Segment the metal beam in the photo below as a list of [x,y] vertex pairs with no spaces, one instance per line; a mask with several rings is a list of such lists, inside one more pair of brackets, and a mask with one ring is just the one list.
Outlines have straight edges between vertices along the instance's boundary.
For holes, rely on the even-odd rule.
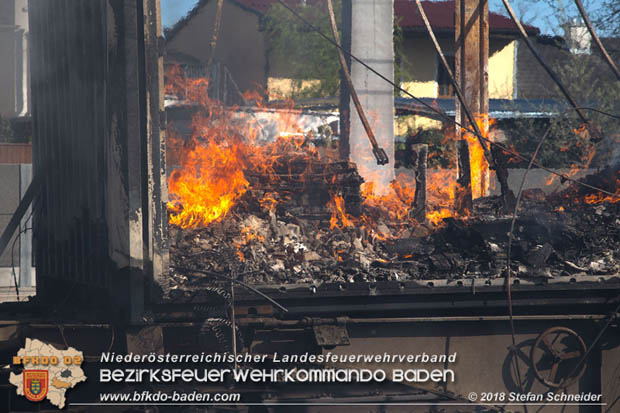
[[24,194],[16,210],[12,216],[8,224],[0,237],[0,254],[2,254],[19,225],[30,206],[39,189],[40,181],[37,176],[30,184]]

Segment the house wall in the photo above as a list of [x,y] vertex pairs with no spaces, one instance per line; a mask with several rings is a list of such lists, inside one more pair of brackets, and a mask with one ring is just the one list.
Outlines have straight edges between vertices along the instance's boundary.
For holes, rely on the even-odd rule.
[[[433,46],[429,38],[411,37],[404,40],[403,49],[405,56],[402,63],[403,71],[407,73],[401,80],[401,87],[416,97],[423,97],[438,98],[437,72],[439,63]],[[516,41],[511,39],[491,38],[489,50],[489,99],[513,99],[515,66],[514,56]],[[396,135],[406,135],[408,129],[421,129],[441,128],[442,122],[421,116],[413,115],[399,118],[396,124]],[[444,54],[451,56],[454,52],[454,41],[449,38],[439,38],[439,43]],[[401,94],[404,98],[408,96]]]
[[[401,64],[402,71],[406,74],[401,79],[401,87],[417,97],[437,97],[436,66],[435,52],[432,44],[430,40],[426,38],[409,38],[404,40],[402,47],[404,58]],[[444,50],[447,45],[445,41],[440,41],[440,45]]]
[[269,100],[289,99],[295,94],[318,87],[321,84],[319,79],[302,80],[300,83],[293,79],[284,77],[273,77],[269,76],[267,82],[267,91]]
[[512,99],[514,90],[515,68],[515,60],[514,56],[516,44],[516,40],[491,40],[489,62],[489,98],[494,99]]
[[27,39],[28,25],[27,0],[5,0],[0,2],[0,57],[0,112],[0,116],[7,118],[23,115],[28,111],[27,103],[28,99],[28,59]]
[[[14,60],[15,52],[15,34],[13,29],[0,26],[0,56],[4,56],[0,61],[0,116],[7,118],[13,116],[15,112],[15,104],[14,100],[15,94],[15,64]],[[1,9],[0,14],[2,14]]]
[[[224,2],[222,13],[221,27],[215,50],[214,60],[221,62],[227,66],[241,91],[256,90],[257,87],[267,87],[266,68],[265,41],[259,26],[259,17],[254,13],[242,8],[230,2]],[[208,61],[211,53],[210,44],[217,6],[217,2],[213,0],[207,3],[174,37],[167,42],[167,50],[179,52],[193,57],[204,63]]]
[[[417,97],[427,97],[434,98],[438,97],[437,70],[438,63],[435,51],[430,40],[426,38],[412,37],[404,40],[403,47],[405,58],[402,64],[403,70],[406,74],[401,81],[401,86],[410,93]],[[496,99],[512,99],[514,86],[514,53],[515,41],[511,39],[491,38],[489,50],[489,98]],[[439,43],[444,54],[451,56],[454,52],[454,43],[452,39],[439,39]]]

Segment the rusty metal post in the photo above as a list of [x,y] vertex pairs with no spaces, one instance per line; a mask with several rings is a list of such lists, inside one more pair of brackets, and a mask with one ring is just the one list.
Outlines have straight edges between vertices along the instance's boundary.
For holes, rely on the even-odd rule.
[[426,218],[426,198],[427,166],[428,144],[414,144],[411,148],[413,165],[415,172],[416,187],[413,208],[411,212],[411,215],[416,221],[421,222]]
[[460,216],[469,215],[473,210],[470,163],[469,150],[469,144],[465,139],[457,141],[457,182],[458,184],[455,199],[455,209]]
[[[483,133],[488,130],[488,65],[489,43],[488,8],[488,0],[456,0],[455,49],[455,73],[456,81],[464,95],[465,103],[473,113],[474,117],[480,120],[480,128]],[[455,102],[456,107],[455,120],[459,123],[468,124],[468,120],[463,107],[457,98]],[[483,196],[489,180],[488,170],[479,178],[480,190],[476,192]],[[464,138],[464,133],[458,125],[456,131],[458,138]],[[465,147],[457,144],[457,152],[459,147]]]

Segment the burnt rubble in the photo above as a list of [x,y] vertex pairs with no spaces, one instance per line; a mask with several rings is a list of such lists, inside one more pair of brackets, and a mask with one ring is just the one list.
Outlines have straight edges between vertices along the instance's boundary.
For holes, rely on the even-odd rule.
[[[496,278],[504,276],[507,262],[508,241],[512,216],[497,216],[502,203],[498,196],[474,200],[474,213],[468,218],[446,218],[438,228],[426,222],[395,231],[395,227],[381,222],[382,233],[398,233],[398,238],[382,237],[360,225],[331,227],[328,214],[309,214],[303,217],[292,213],[296,208],[265,209],[258,206],[257,194],[248,191],[241,202],[223,218],[202,229],[170,228],[171,254],[171,289],[196,288],[210,283],[215,279],[207,275],[177,270],[173,267],[187,267],[220,274],[236,274],[241,281],[256,285],[315,283],[336,283],[446,279]],[[602,203],[594,205],[577,202],[561,206],[548,202],[538,191],[525,191],[513,232],[511,266],[513,276],[541,280],[554,277],[617,274],[620,267],[620,203]]]

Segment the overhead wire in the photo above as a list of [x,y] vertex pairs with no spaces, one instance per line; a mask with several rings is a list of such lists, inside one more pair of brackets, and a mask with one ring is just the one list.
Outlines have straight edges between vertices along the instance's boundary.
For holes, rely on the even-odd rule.
[[[379,147],[369,122],[365,114],[353,83],[346,60],[341,48],[338,48],[338,52],[341,66],[342,72],[347,83],[351,97],[361,122],[370,141],[374,155],[379,165],[384,165],[389,163],[389,159],[384,149]],[[335,42],[340,46],[340,40],[336,23],[332,0],[327,0],[327,6],[330,19],[331,27]]]
[[420,0],[415,0],[416,5],[419,12],[426,27],[427,32],[430,37],[436,52],[440,59],[441,64],[446,72],[451,83],[454,88],[455,93],[471,125],[475,131],[481,146],[483,148],[487,162],[492,163],[491,157],[487,146],[481,138],[482,134],[473,115],[466,102],[460,87],[456,81],[455,77],[436,38],[434,32],[421,3]]
[[575,3],[589,32],[600,50],[603,57],[606,62],[619,81],[620,79],[620,71],[616,65],[611,58],[608,52],[602,43],[594,28],[582,3],[581,0],[574,0]]
[[[322,33],[319,29],[281,0],[277,0],[279,3],[323,38],[380,78],[390,84],[397,90],[409,96],[447,121],[473,133],[478,139],[483,140],[509,154],[523,161],[528,161],[528,167],[520,186],[511,224],[510,238],[512,237],[518,209],[527,173],[533,165],[565,180],[620,199],[620,195],[612,193],[601,188],[582,182],[538,164],[535,160],[542,145],[549,135],[551,128],[548,127],[536,148],[535,152],[529,159],[499,143],[490,140],[477,131],[464,126],[441,111],[397,85]],[[618,116],[595,108],[580,107],[572,98],[566,89],[533,47],[523,27],[517,19],[510,5],[507,0],[503,0],[505,6],[509,12],[513,21],[517,26],[524,40],[536,58],[559,87],[575,111],[591,133],[597,133],[599,130],[593,130],[591,125],[583,110],[589,110],[603,114],[613,118],[619,118]],[[513,314],[510,283],[510,251],[508,255],[507,278],[507,297],[512,337],[513,347],[516,347],[516,337]],[[520,387],[521,385],[520,373],[517,360],[515,363]],[[611,323],[608,322],[595,341],[596,342]],[[419,4],[419,0],[415,0],[418,4],[421,15],[425,16],[423,10]],[[446,62],[442,62],[445,68],[450,72]],[[583,361],[593,346],[584,354]],[[452,80],[456,92],[458,88],[453,79]],[[428,32],[433,37],[432,30]],[[425,21],[428,30],[429,24]],[[472,125],[476,123],[470,121]]]
[[[514,151],[498,142],[495,142],[483,136],[478,135],[474,130],[457,121],[438,108],[427,103],[420,98],[415,96],[408,91],[399,86],[348,51],[339,45],[326,35],[319,29],[282,0],[277,0],[277,2],[288,10],[311,29],[324,39],[342,51],[365,68],[394,87],[395,89],[408,96],[425,107],[436,113],[448,122],[460,127],[487,142],[490,146],[495,146],[506,153],[523,161],[528,162],[532,160]],[[620,195],[605,190],[577,180],[539,164],[538,162],[534,162],[533,165],[563,179],[563,180],[577,184],[605,194],[620,199]],[[577,106],[572,109],[579,112],[585,108]],[[610,116],[615,117],[616,115],[609,114]]]
[[[511,250],[512,242],[517,215],[522,195],[523,189],[527,176],[540,149],[550,133],[551,129],[550,125],[546,130],[539,142],[534,152],[521,181],[517,195],[511,223],[508,241],[507,250],[506,286],[508,313],[509,311],[509,321],[511,330],[512,350],[516,352],[516,331],[514,323],[511,289]],[[515,364],[520,390],[523,391],[521,380],[520,367],[519,369],[518,359],[514,357]]]
[[503,3],[511,19],[519,31],[521,37],[535,58],[558,87],[564,96],[575,110],[584,124],[586,125],[591,134],[599,134],[598,130],[594,128],[590,121],[579,108],[579,106],[571,95],[568,90],[538,52],[532,43],[523,26],[516,16],[508,0],[502,0]]

